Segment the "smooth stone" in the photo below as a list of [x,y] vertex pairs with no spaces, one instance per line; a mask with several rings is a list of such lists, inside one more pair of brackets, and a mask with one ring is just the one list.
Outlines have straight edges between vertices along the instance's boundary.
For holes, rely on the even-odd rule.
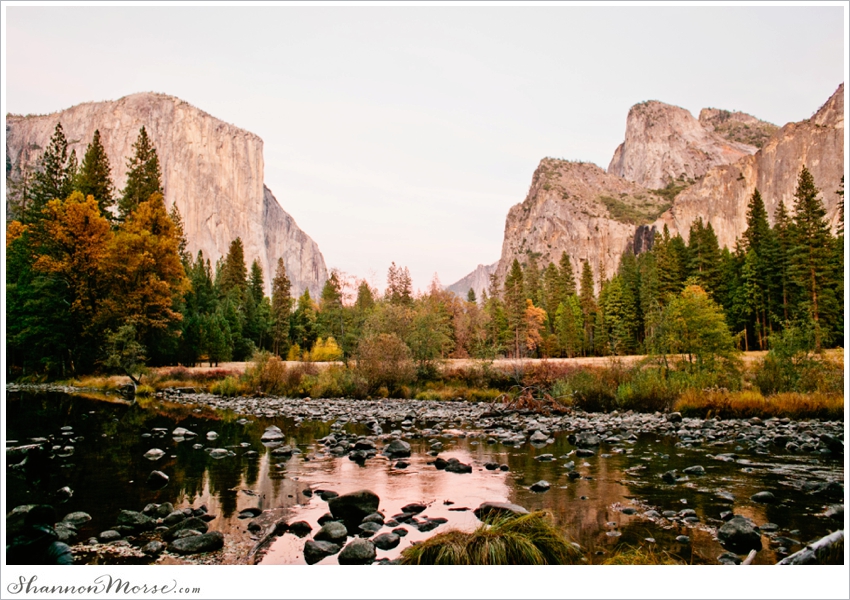
[[384,454],[390,458],[403,458],[410,457],[411,453],[411,448],[410,444],[401,440],[394,440],[384,448]]
[[544,480],[540,480],[530,486],[531,491],[536,492],[544,492],[549,490],[552,486],[548,482]]
[[164,525],[171,526],[176,524],[186,519],[186,515],[184,514],[182,510],[175,510],[169,514],[164,518],[162,522]]
[[683,470],[683,473],[690,475],[694,475],[699,476],[705,475],[706,471],[705,471],[704,467],[697,465],[688,467]]
[[397,547],[400,542],[400,537],[394,533],[382,533],[382,534],[375,536],[372,540],[376,547],[382,550],[388,550]]
[[152,556],[157,556],[164,550],[165,546],[163,543],[157,540],[153,540],[148,543],[141,548],[141,551],[145,554]]
[[189,537],[201,535],[200,531],[192,529],[185,529],[178,532],[174,539],[181,539]]
[[339,555],[339,564],[344,565],[353,565],[368,564],[374,561],[376,554],[375,545],[369,540],[361,538],[356,538],[345,546]]
[[169,545],[169,550],[182,554],[190,554],[214,551],[223,547],[224,543],[224,535],[220,532],[214,531],[197,535],[175,540]]
[[99,541],[104,542],[110,542],[118,540],[124,538],[118,531],[112,530],[107,530],[102,532],[98,536]]
[[161,471],[155,470],[150,473],[146,481],[147,485],[158,490],[168,484],[170,478],[166,474]]
[[335,554],[340,551],[341,546],[329,541],[313,540],[309,540],[305,542],[303,551],[305,560],[309,566],[318,562],[326,557]]
[[277,441],[285,439],[285,436],[281,430],[276,426],[272,425],[266,429],[261,437],[261,441],[264,442]]
[[755,494],[750,497],[751,500],[755,502],[768,504],[775,503],[777,500],[774,494],[768,491],[763,491]]
[[419,503],[411,503],[402,507],[402,512],[407,514],[412,515],[418,514],[424,511],[427,507],[427,505]]
[[309,534],[312,530],[312,526],[304,520],[298,521],[289,525],[289,531],[298,537],[302,538]]
[[63,518],[62,521],[71,524],[75,527],[92,520],[92,518],[89,514],[81,511],[80,511],[70,513]]
[[382,528],[382,524],[374,522],[365,522],[357,526],[361,533],[360,535],[364,537],[368,537],[375,534]]
[[145,458],[152,461],[155,461],[163,457],[166,453],[162,450],[158,448],[152,448],[146,452],[143,456]]
[[377,511],[379,505],[380,499],[373,491],[363,489],[352,493],[342,495],[328,500],[328,504],[330,511],[335,518],[340,519],[348,523],[354,524],[362,522],[363,518]]
[[207,532],[208,526],[205,521],[197,517],[189,517],[169,528],[162,536],[167,542],[173,539],[182,531],[188,529],[196,530],[203,533]]
[[734,516],[718,529],[718,538],[723,546],[734,552],[742,553],[748,553],[751,549],[759,550],[762,548],[761,537],[748,519],[740,516]]
[[129,527],[136,531],[145,531],[153,529],[156,525],[155,520],[139,512],[135,511],[121,510],[115,523],[118,526]]
[[477,508],[473,512],[478,519],[483,521],[488,515],[509,516],[516,516],[529,514],[528,510],[521,506],[516,504],[504,502],[484,502]]
[[347,528],[341,522],[335,521],[329,521],[323,525],[319,531],[314,536],[314,540],[319,541],[327,541],[335,544],[344,541],[347,537]]

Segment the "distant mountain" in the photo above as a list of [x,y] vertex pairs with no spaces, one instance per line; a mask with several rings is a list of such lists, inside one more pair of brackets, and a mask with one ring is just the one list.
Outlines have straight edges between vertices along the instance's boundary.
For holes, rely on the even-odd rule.
[[478,300],[482,299],[483,293],[490,287],[490,276],[497,268],[498,262],[488,265],[479,264],[474,271],[453,284],[446,286],[446,289],[466,299],[469,290],[473,289]]

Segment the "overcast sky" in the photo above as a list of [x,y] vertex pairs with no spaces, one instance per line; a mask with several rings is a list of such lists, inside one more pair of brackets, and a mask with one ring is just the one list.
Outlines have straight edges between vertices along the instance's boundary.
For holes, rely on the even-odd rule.
[[523,200],[538,162],[546,156],[586,160],[605,167],[623,136],[629,106],[651,98],[684,107],[696,115],[703,106],[740,110],[780,125],[810,117],[844,79],[844,13],[842,7],[356,7],[55,7],[5,7],[5,113],[48,113],[87,101],[111,100],[139,91],[156,91],[180,97],[216,117],[260,135],[265,143],[265,180],[283,206],[320,246],[328,265],[368,279],[382,288],[390,261],[410,267],[415,286],[424,289],[436,272],[443,284],[451,284],[481,263],[491,263],[499,258],[507,209]]

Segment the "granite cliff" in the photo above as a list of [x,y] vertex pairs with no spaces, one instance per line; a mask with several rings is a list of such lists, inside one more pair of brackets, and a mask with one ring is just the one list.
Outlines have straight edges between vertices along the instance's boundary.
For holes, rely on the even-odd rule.
[[69,145],[81,160],[97,128],[111,164],[113,181],[117,189],[123,188],[126,178],[126,163],[141,126],[145,127],[159,155],[167,206],[177,205],[183,219],[189,248],[193,255],[200,249],[212,263],[227,253],[230,242],[238,236],[243,240],[246,261],[260,260],[268,294],[278,257],[283,257],[294,295],[308,288],[317,296],[328,276],[324,259],[316,243],[298,227],[264,184],[263,141],[254,134],[224,122],[175,97],[153,93],[138,93],[113,101],[84,103],[53,114],[38,116],[8,116],[6,122],[6,153],[13,173],[36,165],[43,148],[47,145],[58,121],[62,123]]

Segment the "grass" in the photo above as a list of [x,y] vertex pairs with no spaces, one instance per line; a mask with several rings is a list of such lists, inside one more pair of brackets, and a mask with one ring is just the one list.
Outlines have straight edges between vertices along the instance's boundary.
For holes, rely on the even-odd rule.
[[642,225],[652,223],[665,211],[672,205],[672,201],[654,196],[647,198],[633,198],[628,196],[620,198],[615,198],[608,196],[602,195],[597,198],[605,207],[613,220],[634,225]]
[[583,557],[579,550],[568,541],[552,522],[548,513],[540,511],[526,515],[490,518],[473,532],[447,531],[402,551],[401,562],[407,565],[560,565],[581,563]]
[[818,392],[808,393],[790,392],[780,393],[767,397],[757,390],[746,390],[735,392],[724,390],[686,390],[675,403],[674,408],[685,416],[707,418],[718,416],[722,418],[758,418],[786,417],[794,419],[809,419],[842,420],[844,415],[844,394]]
[[685,563],[678,560],[666,552],[658,552],[651,548],[635,546],[625,546],[617,549],[614,554],[604,560],[601,564],[606,565],[679,565]]

